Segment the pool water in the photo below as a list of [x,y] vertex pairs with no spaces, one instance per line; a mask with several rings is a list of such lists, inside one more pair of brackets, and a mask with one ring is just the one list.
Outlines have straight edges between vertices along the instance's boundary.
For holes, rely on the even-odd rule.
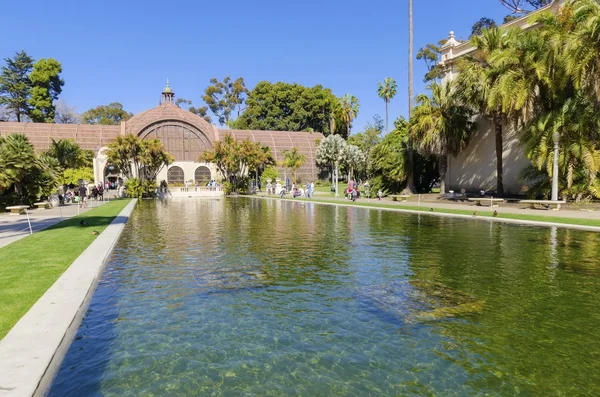
[[600,235],[565,229],[526,227],[479,220],[473,221],[299,202],[240,198],[214,200],[140,201],[108,261],[85,318],[51,388],[50,396],[548,396],[600,395]]

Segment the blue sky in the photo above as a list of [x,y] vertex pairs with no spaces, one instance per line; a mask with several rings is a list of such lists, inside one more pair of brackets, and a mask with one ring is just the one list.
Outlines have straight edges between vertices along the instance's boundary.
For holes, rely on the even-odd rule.
[[[177,96],[191,99],[196,106],[201,104],[201,96],[211,77],[242,76],[250,89],[260,80],[295,82],[309,86],[321,84],[332,89],[337,96],[350,92],[360,99],[361,109],[353,131],[357,132],[375,114],[385,115],[385,103],[376,95],[377,83],[390,75],[398,82],[398,94],[390,105],[390,120],[408,112],[407,85],[408,20],[406,0],[309,0],[203,1],[111,0],[93,1],[3,0],[1,9],[3,16],[0,26],[0,58],[6,58],[23,49],[36,59],[52,57],[62,62],[65,85],[61,98],[81,111],[114,101],[121,102],[127,110],[135,113],[157,106],[167,76]],[[448,36],[449,30],[454,30],[458,38],[467,38],[473,23],[484,15],[500,21],[508,12],[495,0],[414,0],[415,49]],[[415,61],[415,95],[424,89],[422,78],[426,68],[421,61]]]

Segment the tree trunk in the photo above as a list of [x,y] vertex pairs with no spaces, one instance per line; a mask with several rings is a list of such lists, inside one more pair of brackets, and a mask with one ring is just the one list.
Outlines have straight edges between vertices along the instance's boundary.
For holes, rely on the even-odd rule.
[[446,156],[441,156],[439,159],[439,163],[440,185],[440,194],[442,195],[446,193],[445,180],[445,176],[447,172],[448,161],[448,157]]
[[502,117],[498,115],[494,116],[495,140],[495,145],[497,165],[497,195],[504,195],[503,176],[503,135],[502,137],[503,130],[502,121]]
[[389,133],[389,125],[388,106],[388,102],[387,100],[385,101],[386,105],[386,133]]
[[[413,4],[412,0],[408,0],[409,12],[409,78],[408,86],[409,106],[409,123],[412,116],[413,106]],[[414,157],[410,126],[409,128],[409,134],[407,146],[408,163],[407,190],[412,194],[417,193],[414,184]]]

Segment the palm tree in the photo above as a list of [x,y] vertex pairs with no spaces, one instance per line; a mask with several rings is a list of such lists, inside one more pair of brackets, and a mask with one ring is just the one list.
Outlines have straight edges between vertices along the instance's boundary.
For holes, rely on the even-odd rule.
[[[413,34],[413,4],[412,0],[408,0],[409,38],[409,52],[408,56],[409,62],[408,90],[409,116],[409,121],[412,116],[413,106],[413,55],[414,51]],[[407,145],[407,159],[408,163],[407,184],[407,190],[411,193],[415,193],[416,191],[414,184],[414,155],[413,150],[412,139],[410,132],[409,135]]]
[[61,139],[57,141],[53,138],[51,138],[51,142],[47,154],[57,159],[60,165],[63,169],[70,168],[78,168],[80,165],[81,153],[80,155],[81,150],[80,146],[73,140],[69,139]]
[[397,85],[395,81],[390,77],[386,77],[383,82],[378,83],[378,93],[379,97],[385,101],[386,107],[386,133],[389,133],[389,125],[388,120],[389,116],[388,109],[388,105],[391,100],[396,95],[397,91]]
[[440,193],[445,194],[445,177],[448,161],[448,155],[456,155],[466,147],[475,125],[471,120],[472,113],[469,109],[458,102],[452,90],[452,83],[447,83],[442,85],[435,82],[427,86],[431,93],[431,97],[424,94],[418,95],[417,100],[418,106],[414,109],[413,119],[411,119],[411,133],[422,151],[427,154],[437,156],[439,160],[440,184]]
[[462,101],[491,122],[494,128],[497,171],[497,195],[504,195],[503,172],[503,125],[511,111],[502,107],[502,95],[491,95],[496,89],[500,78],[506,69],[492,63],[491,57],[494,52],[506,48],[506,44],[510,39],[510,35],[505,35],[505,31],[497,27],[482,30],[482,34],[473,36],[470,40],[476,49],[474,54],[462,59],[459,65],[460,73],[457,79],[456,90],[459,94]]
[[351,135],[350,134],[351,124],[353,120],[357,117],[359,110],[360,106],[358,98],[353,95],[347,94],[340,98],[341,112],[341,118],[342,122],[346,124],[347,132],[347,136]]
[[287,168],[291,168],[292,172],[293,183],[296,183],[296,173],[297,169],[301,167],[306,161],[306,156],[299,152],[296,147],[292,147],[292,150],[283,150],[284,158],[283,165]]

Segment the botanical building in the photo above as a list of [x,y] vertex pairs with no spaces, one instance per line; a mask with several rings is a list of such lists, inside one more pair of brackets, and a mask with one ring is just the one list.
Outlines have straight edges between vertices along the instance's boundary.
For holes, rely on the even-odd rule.
[[[175,105],[173,92],[168,83],[163,91],[161,103],[156,107],[138,114],[117,126],[74,124],[23,123],[11,122],[0,122],[0,136],[18,132],[26,135],[37,150],[43,150],[49,147],[51,139],[74,139],[82,148],[93,150],[96,156],[94,160],[94,170],[95,184],[105,180],[111,172],[103,150],[120,135],[133,134],[143,139],[158,138],[176,161],[167,168],[163,169],[157,178],[158,182],[164,180],[171,184],[189,182],[202,184],[212,179],[220,179],[214,165],[198,161],[202,152],[212,150],[214,143],[230,133],[238,140],[249,139],[268,147],[279,165],[284,159],[284,151],[296,147],[307,159],[303,166],[297,170],[296,175],[300,182],[307,182],[317,178],[318,170],[315,159],[318,142],[324,138],[321,133],[219,129],[202,118]],[[284,168],[278,167],[283,180]]]

